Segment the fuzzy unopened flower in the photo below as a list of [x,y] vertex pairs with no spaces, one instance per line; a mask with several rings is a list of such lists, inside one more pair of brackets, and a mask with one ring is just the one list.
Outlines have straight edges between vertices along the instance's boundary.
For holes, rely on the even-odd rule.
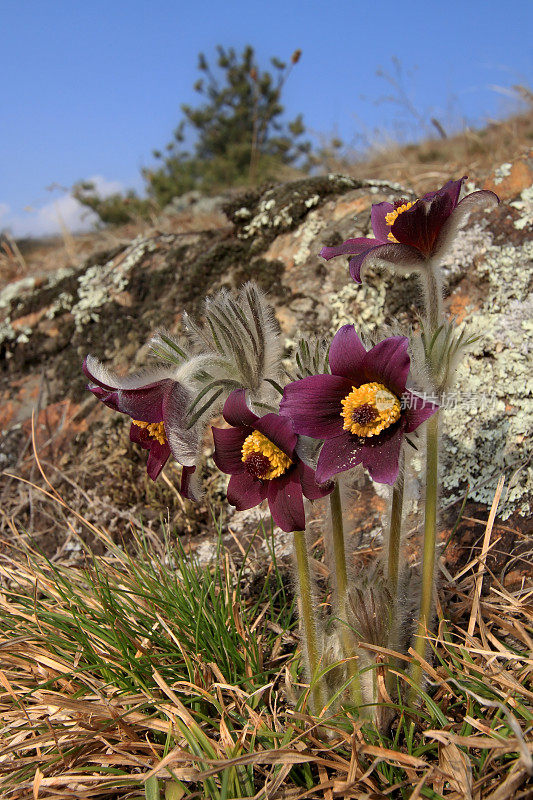
[[194,428],[185,428],[185,414],[191,398],[190,392],[176,378],[176,368],[162,367],[124,377],[117,376],[94,357],[88,356],[84,361],[83,370],[90,382],[87,388],[109,408],[131,416],[130,440],[148,450],[147,473],[154,482],[171,454],[183,466],[181,492],[186,498],[191,496],[190,482],[198,452],[198,431]]
[[393,484],[398,476],[400,451],[405,434],[411,433],[438,409],[437,405],[424,400],[405,388],[410,368],[407,337],[398,336],[390,337],[377,344],[367,352],[352,325],[344,325],[333,338],[329,354],[330,374],[313,375],[286,385],[280,408],[281,414],[290,417],[296,432],[324,441],[317,464],[316,477],[319,482],[327,481],[335,475],[361,464],[368,470],[373,480],[382,483]]
[[225,404],[223,414],[224,418],[232,427],[227,429],[212,428],[215,445],[214,461],[221,471],[231,475],[227,494],[229,502],[239,510],[249,509],[267,499],[274,522],[286,532],[305,529],[304,496],[311,501],[331,493],[332,485],[320,486],[316,481],[314,471],[301,460],[296,452],[298,438],[289,419],[274,413],[259,417],[247,407],[244,390],[237,390],[230,395]]
[[451,180],[440,189],[426,194],[416,201],[399,200],[394,203],[383,202],[372,206],[371,221],[375,238],[362,237],[348,240],[337,246],[321,248],[320,255],[327,260],[340,255],[352,255],[349,264],[350,274],[357,283],[361,283],[361,269],[371,263],[391,268],[399,268],[409,271],[424,268],[429,261],[439,262],[444,257],[456,232],[466,221],[472,210],[479,205],[492,206],[500,202],[495,194],[487,190],[476,191],[459,200],[460,191],[466,176],[456,181]]

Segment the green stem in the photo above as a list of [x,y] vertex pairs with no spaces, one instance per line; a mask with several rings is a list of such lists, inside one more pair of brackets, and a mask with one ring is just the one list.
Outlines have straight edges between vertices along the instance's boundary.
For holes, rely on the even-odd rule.
[[354,636],[348,625],[346,609],[348,581],[347,576],[346,557],[341,500],[339,485],[336,481],[334,489],[330,496],[330,502],[332,529],[332,542],[335,567],[336,596],[336,608],[338,617],[340,621],[341,641],[344,655],[347,660],[348,673],[351,679],[350,686],[350,693],[354,704],[359,708],[362,702],[361,686],[356,651],[357,647],[355,643]]
[[[439,412],[435,412],[427,423],[427,452],[426,477],[425,517],[421,596],[420,605],[420,610],[414,649],[419,656],[424,657],[426,644],[426,636],[430,621],[433,595],[434,571],[436,540],[437,499],[438,475],[438,436]],[[413,679],[416,688],[420,686],[422,674],[421,665],[417,662],[413,668]]]
[[315,713],[319,714],[325,704],[322,691],[322,683],[318,676],[320,661],[320,655],[318,641],[318,633],[313,608],[312,583],[305,532],[301,531],[294,531],[294,549],[296,561],[296,572],[298,588],[298,597],[301,621],[303,632],[302,643],[305,649],[305,656],[309,667],[311,688]]

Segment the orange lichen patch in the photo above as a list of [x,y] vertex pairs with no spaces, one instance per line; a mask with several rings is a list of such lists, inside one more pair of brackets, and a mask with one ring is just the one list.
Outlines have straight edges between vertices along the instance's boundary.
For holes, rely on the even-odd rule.
[[533,148],[529,152],[522,155],[515,160],[510,162],[507,169],[503,171],[503,165],[496,169],[483,185],[483,189],[487,189],[495,192],[501,200],[511,200],[533,184]]
[[393,424],[399,419],[401,411],[400,403],[396,396],[382,384],[372,382],[353,389],[342,401],[343,408],[341,415],[344,420],[343,429],[361,437],[369,437],[377,435]]
[[[68,399],[51,404],[33,416],[33,426],[36,449],[38,453],[48,455],[52,452],[55,456],[61,451],[65,451],[74,437],[88,428],[87,418],[78,419],[78,413],[81,409],[81,405],[73,403]],[[22,426],[24,433],[31,437],[32,429],[32,418],[26,420]]]
[[132,419],[132,423],[138,427],[146,429],[150,437],[157,440],[159,444],[165,444],[167,440],[166,434],[163,422],[153,423],[149,423],[136,420]]
[[293,462],[284,452],[259,431],[255,430],[245,440],[242,447],[242,461],[256,477],[266,480],[271,480],[284,474]]
[[372,197],[368,195],[349,200],[343,200],[334,204],[331,214],[331,220],[336,221],[359,214],[371,207],[372,203]]
[[42,318],[45,314],[48,309],[44,308],[31,313],[15,319],[11,320],[11,325],[14,330],[19,330],[23,328],[33,328]]

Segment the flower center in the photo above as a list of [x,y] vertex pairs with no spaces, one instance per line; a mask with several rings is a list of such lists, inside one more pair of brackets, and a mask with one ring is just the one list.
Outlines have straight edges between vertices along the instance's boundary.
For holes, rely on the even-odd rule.
[[[396,201],[394,210],[390,211],[385,217],[385,221],[388,226],[392,227],[398,216],[408,210],[413,206],[416,201],[410,202],[402,200],[403,201]],[[392,233],[393,232],[388,232],[388,239],[393,242],[397,243],[398,241]]]
[[255,430],[245,440],[242,447],[242,459],[246,468],[254,477],[269,480],[279,477],[284,474],[293,462],[286,454],[259,431]]
[[132,419],[131,422],[138,427],[146,429],[150,437],[156,440],[161,445],[167,443],[167,439],[163,422],[155,423],[149,423]]
[[343,429],[362,437],[376,436],[396,422],[400,417],[401,406],[397,397],[382,384],[375,382],[364,384],[357,388],[353,387],[352,391],[341,401],[343,408],[341,415],[344,420]]

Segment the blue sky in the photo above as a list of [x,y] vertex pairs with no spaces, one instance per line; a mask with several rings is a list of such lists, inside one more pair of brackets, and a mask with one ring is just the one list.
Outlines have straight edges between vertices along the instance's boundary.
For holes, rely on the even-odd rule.
[[445,4],[427,0],[385,0],[375,3],[352,0],[267,0],[225,0],[84,0],[1,0],[2,39],[0,67],[3,76],[0,175],[0,229],[10,226],[16,234],[52,232],[57,225],[57,205],[67,224],[76,228],[78,211],[62,189],[46,190],[53,183],[68,188],[77,180],[97,176],[102,189],[141,187],[140,169],[153,163],[151,150],[166,145],[180,117],[180,103],[196,103],[192,85],[198,76],[197,55],[202,50],[209,59],[218,43],[241,49],[248,43],[254,45],[260,66],[267,66],[270,55],[288,59],[295,48],[302,48],[302,58],[291,74],[284,95],[288,118],[302,111],[307,128],[318,136],[336,134],[355,144],[398,130],[415,135],[417,122],[407,112],[379,99],[391,92],[390,86],[375,74],[379,67],[392,74],[394,56],[401,62],[404,86],[411,101],[424,116],[436,115],[447,127],[503,114],[512,102],[506,93],[514,83],[533,84],[533,3],[529,0],[451,0]]

